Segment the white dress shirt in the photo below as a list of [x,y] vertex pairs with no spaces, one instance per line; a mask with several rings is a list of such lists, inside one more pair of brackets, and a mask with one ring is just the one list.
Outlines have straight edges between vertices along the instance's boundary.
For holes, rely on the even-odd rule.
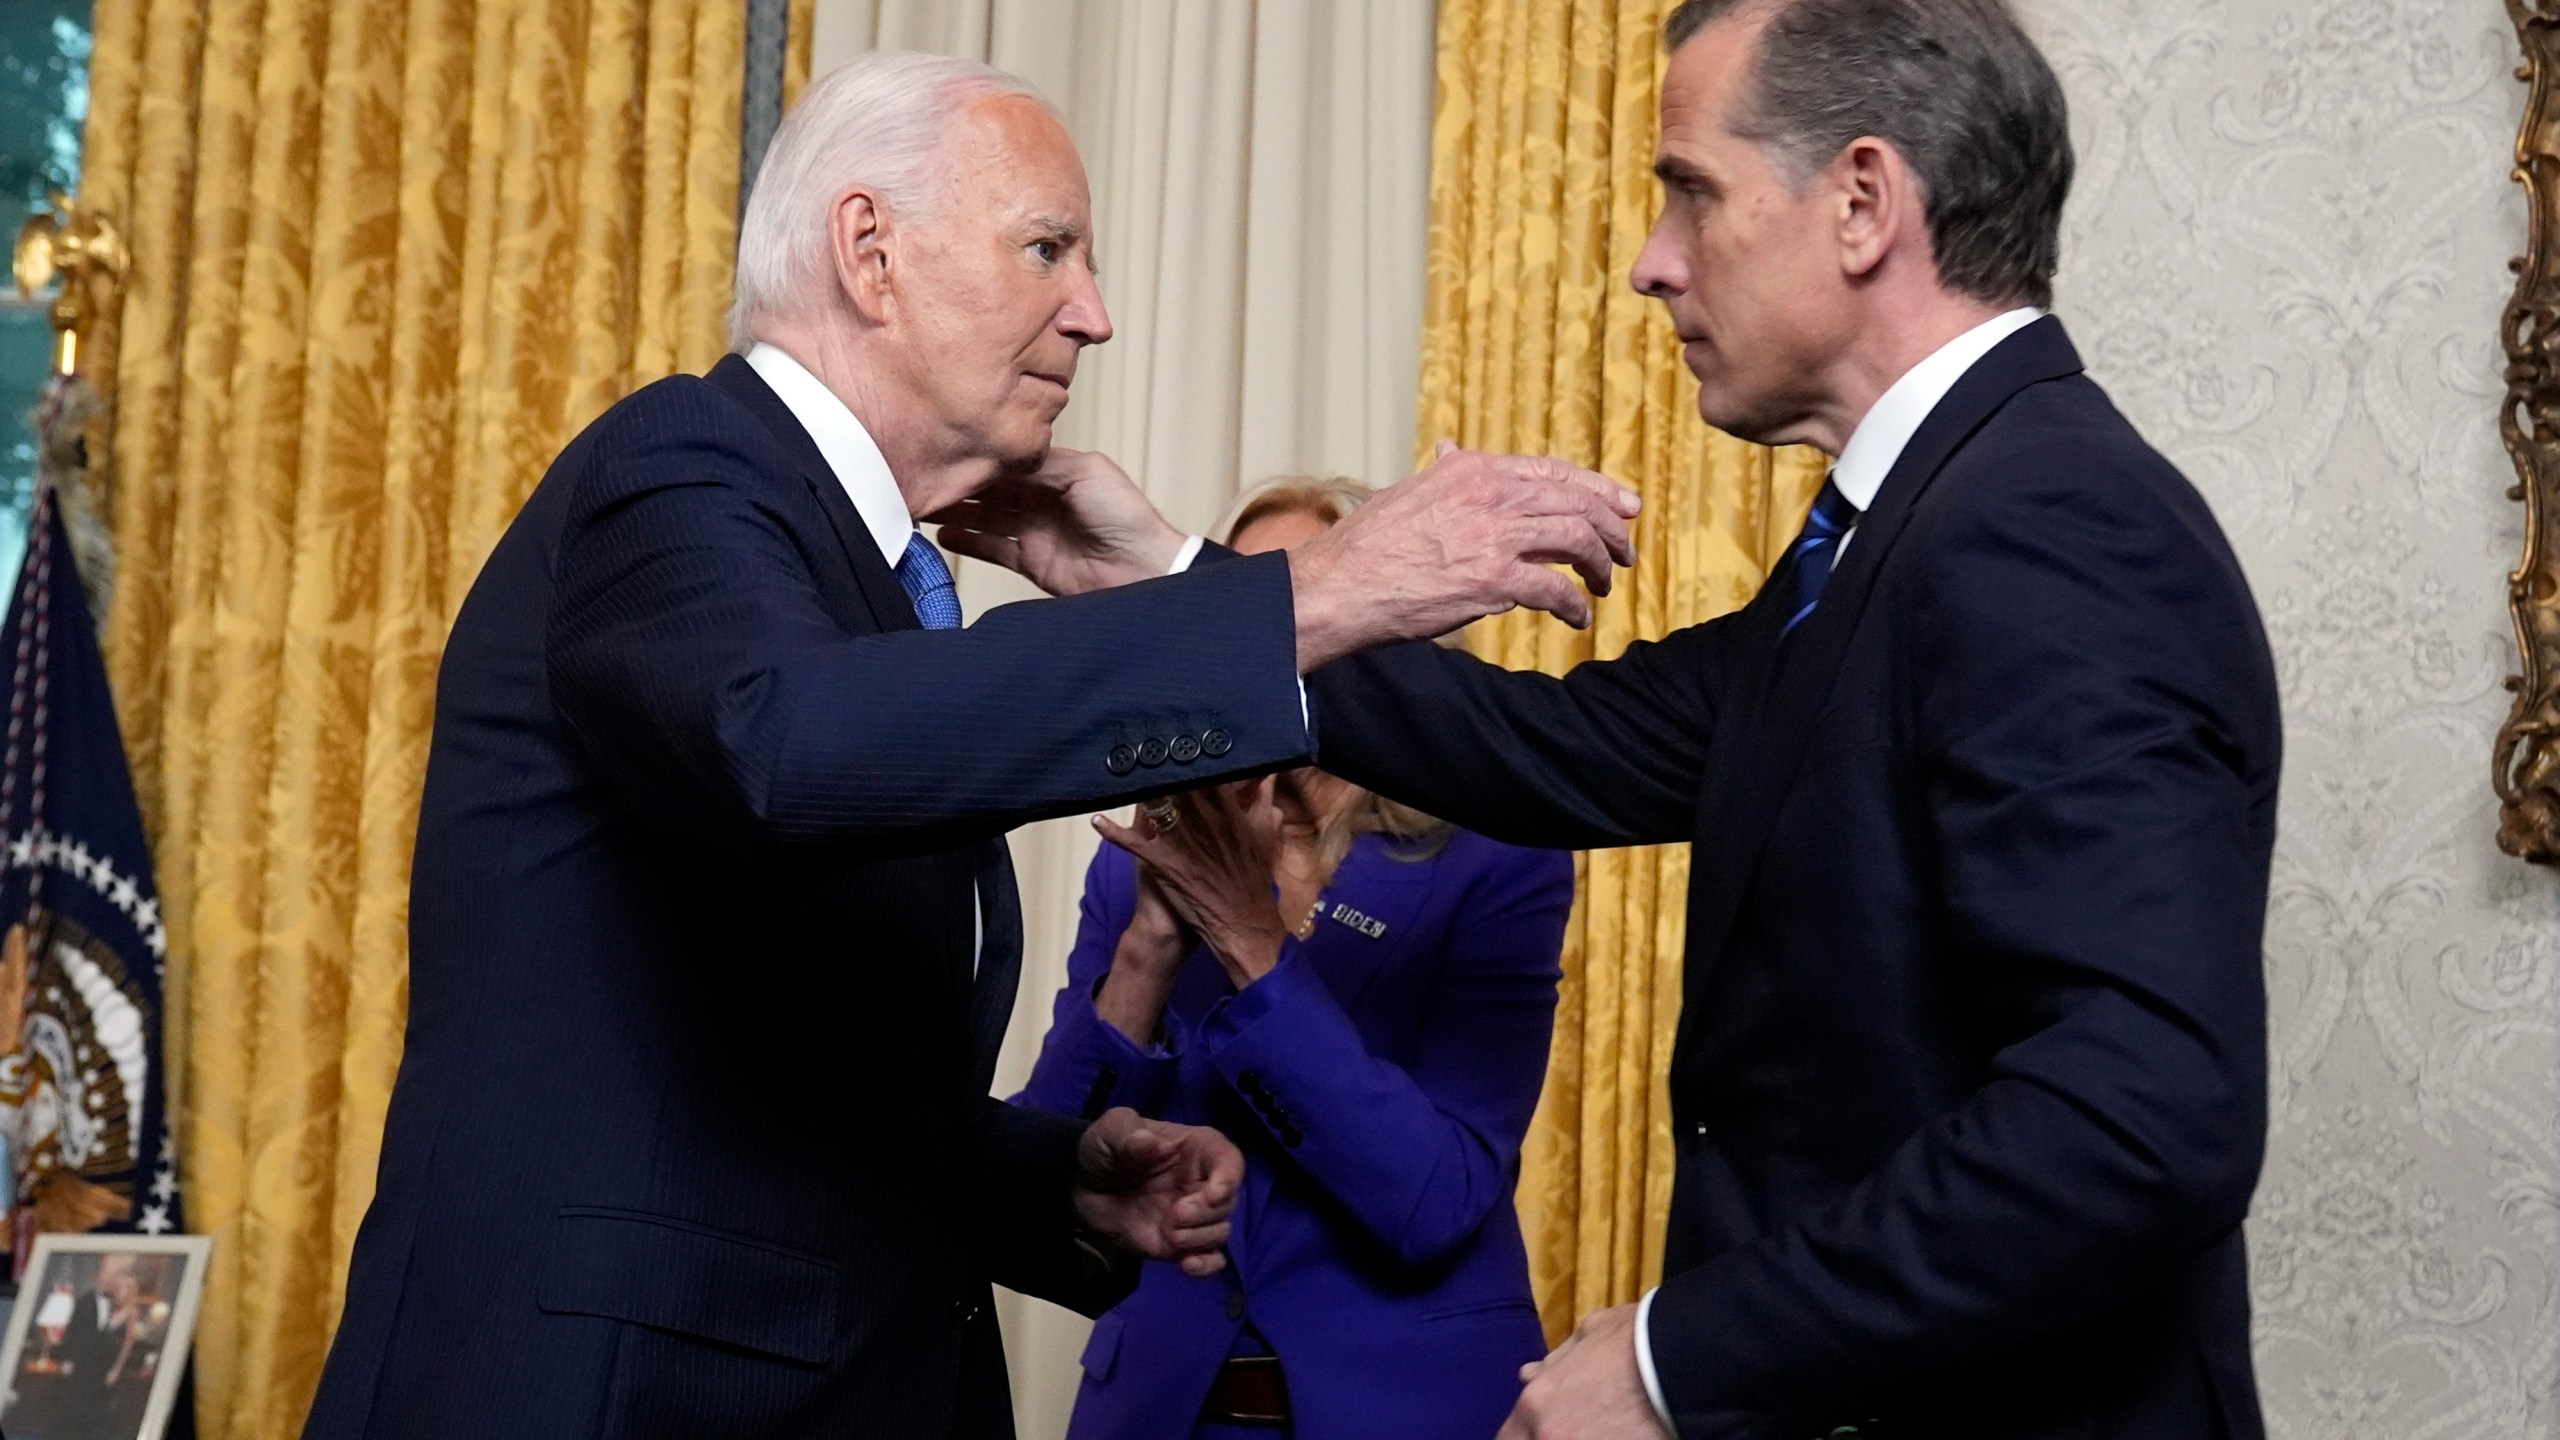
[[893,572],[900,564],[917,527],[885,459],[865,427],[836,394],[792,356],[772,344],[759,342],[744,357],[810,435]]
[[[1961,378],[1999,344],[2048,313],[2039,307],[2020,307],[1988,320],[1950,341],[1908,371],[1886,390],[1855,428],[1831,470],[1831,482],[1862,515],[1873,507],[1877,494],[1917,431]],[[1640,1374],[1648,1397],[1667,1430],[1674,1424],[1656,1369],[1650,1342],[1649,1317],[1658,1286],[1641,1297],[1636,1318],[1635,1350]],[[1857,533],[1854,523],[1831,552],[1835,567]]]
[[[793,356],[770,343],[757,342],[744,357],[812,439],[894,573],[918,529],[909,506],[875,440],[842,400]],[[1203,548],[1204,538],[1192,535],[1178,552],[1168,574],[1185,571]],[[974,919],[973,972],[983,943],[983,897],[977,899]]]
[[[1884,393],[1857,426],[1832,468],[1831,482],[1862,515],[1872,508],[1876,495],[1913,436],[1956,383],[2001,342],[2048,313],[2039,307],[2020,307],[1989,320],[1953,340],[1909,370]],[[1854,524],[1833,551],[1834,566],[1855,536]]]

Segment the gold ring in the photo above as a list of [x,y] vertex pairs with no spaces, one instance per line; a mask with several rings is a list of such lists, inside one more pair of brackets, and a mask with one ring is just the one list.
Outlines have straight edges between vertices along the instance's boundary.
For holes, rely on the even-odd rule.
[[1142,804],[1141,808],[1146,818],[1158,832],[1170,832],[1178,826],[1180,816],[1174,804],[1168,799],[1159,799]]

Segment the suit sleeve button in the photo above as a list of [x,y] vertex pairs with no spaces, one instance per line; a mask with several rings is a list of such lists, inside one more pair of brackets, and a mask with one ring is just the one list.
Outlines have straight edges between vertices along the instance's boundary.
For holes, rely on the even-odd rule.
[[1106,767],[1113,776],[1126,776],[1137,768],[1138,762],[1137,752],[1125,743],[1112,748],[1106,759]]
[[1190,735],[1178,735],[1172,739],[1168,747],[1170,758],[1177,764],[1187,765],[1195,762],[1201,754],[1203,748],[1200,741]]
[[1168,754],[1168,746],[1162,738],[1148,737],[1137,747],[1136,756],[1141,765],[1152,768],[1164,764]]
[[1230,1291],[1225,1302],[1225,1313],[1230,1320],[1241,1320],[1245,1315],[1246,1303],[1241,1291]]
[[1201,753],[1213,758],[1219,758],[1228,754],[1233,748],[1232,737],[1223,728],[1210,728],[1200,738]]
[[1285,1147],[1292,1149],[1298,1148],[1302,1144],[1304,1137],[1302,1132],[1292,1123],[1280,1129],[1278,1138]]

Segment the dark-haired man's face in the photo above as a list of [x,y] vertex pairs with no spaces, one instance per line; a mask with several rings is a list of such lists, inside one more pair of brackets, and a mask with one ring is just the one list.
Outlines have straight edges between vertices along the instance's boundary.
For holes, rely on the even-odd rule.
[[1821,174],[1800,189],[1789,183],[1760,142],[1734,134],[1730,122],[1745,111],[1763,13],[1746,11],[1701,29],[1672,54],[1664,80],[1656,169],[1664,184],[1664,205],[1630,277],[1636,289],[1666,303],[1688,367],[1700,382],[1699,409],[1708,424],[1754,442],[1776,444],[1807,438],[1801,429],[1816,405],[1826,366],[1847,338],[1852,313],[1838,243],[1845,201]]

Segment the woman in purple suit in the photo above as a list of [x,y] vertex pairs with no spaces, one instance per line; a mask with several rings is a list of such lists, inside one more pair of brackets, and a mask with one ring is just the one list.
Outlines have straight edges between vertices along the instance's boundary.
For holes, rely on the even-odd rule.
[[[1519,1367],[1545,1353],[1512,1200],[1518,1153],[1543,1081],[1573,871],[1565,854],[1515,849],[1451,827],[1312,769],[1141,808],[1135,832],[1098,821],[1111,839],[1089,870],[1078,943],[1023,1104],[1089,1116],[1115,1105],[1223,1129],[1249,1158],[1225,1272],[1199,1280],[1151,1263],[1135,1293],[1096,1324],[1070,1440],[1301,1436],[1313,1440],[1490,1440],[1519,1396]],[[1364,493],[1348,482],[1280,482],[1249,495],[1228,532],[1236,550],[1285,548],[1338,519]]]

